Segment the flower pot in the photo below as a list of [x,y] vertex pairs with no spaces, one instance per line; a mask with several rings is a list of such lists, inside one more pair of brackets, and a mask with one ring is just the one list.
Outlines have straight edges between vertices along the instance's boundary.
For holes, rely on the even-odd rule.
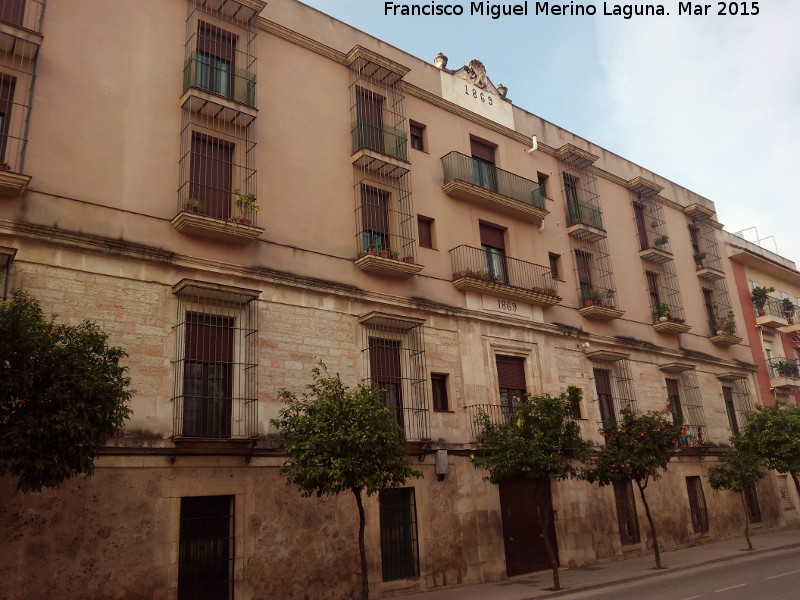
[[407,256],[403,258],[403,262],[411,264],[414,264],[415,262],[415,258],[412,256]]
[[762,309],[758,309],[758,315],[761,316],[765,316],[766,314],[766,313],[765,309],[761,308]]
[[240,224],[245,225],[251,225],[251,220],[247,218],[240,218],[239,221]]
[[586,307],[590,307],[594,305],[594,301],[590,299],[583,299],[583,306]]
[[659,322],[666,322],[668,321],[668,317],[664,316],[659,317]]
[[389,251],[387,250],[382,250],[379,252],[379,256],[385,258],[389,258]]

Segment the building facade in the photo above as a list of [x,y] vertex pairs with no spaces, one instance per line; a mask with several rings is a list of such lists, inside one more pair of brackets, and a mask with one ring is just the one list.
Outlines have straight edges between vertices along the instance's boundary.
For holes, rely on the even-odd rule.
[[[18,495],[10,478],[0,488],[2,598],[29,598],[56,591],[63,598],[343,598],[358,589],[357,514],[352,497],[302,499],[277,473],[284,460],[271,420],[280,411],[279,389],[301,390],[320,358],[350,385],[374,380],[401,428],[422,478],[366,500],[371,594],[379,598],[465,582],[490,581],[540,568],[545,557],[532,532],[529,487],[520,481],[492,487],[469,462],[478,410],[504,420],[522,392],[559,394],[572,384],[584,390],[575,412],[585,438],[601,445],[598,427],[624,408],[662,409],[668,400],[683,424],[682,448],[651,496],[665,549],[738,536],[743,524],[737,495],[710,490],[705,474],[763,393],[752,339],[740,330],[753,311],[732,289],[737,267],[729,261],[713,202],[513,105],[477,59],[452,69],[442,54],[429,64],[293,0],[172,0],[121,8],[100,0],[5,0],[0,28],[5,40],[0,66],[5,170],[0,171],[0,290],[24,288],[64,322],[95,319],[129,355],[133,413],[121,436],[108,441],[91,479],[76,479],[40,494]],[[557,518],[553,533],[562,567],[646,552],[651,547],[640,502],[626,486],[604,488],[569,480],[550,484],[549,497]],[[788,510],[771,478],[750,501],[751,517],[767,529],[797,523],[797,498]]]

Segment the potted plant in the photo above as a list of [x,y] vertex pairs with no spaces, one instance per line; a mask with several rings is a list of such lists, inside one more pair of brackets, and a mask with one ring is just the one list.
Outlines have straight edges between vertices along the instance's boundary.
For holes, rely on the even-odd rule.
[[415,263],[415,259],[414,257],[409,255],[410,256],[406,256],[403,258],[403,262],[411,264],[413,264]]
[[195,213],[199,212],[200,206],[200,201],[194,198],[190,198],[185,200],[184,199],[182,206],[182,210],[189,212]]
[[607,302],[607,306],[610,308],[614,308],[615,306],[614,301],[616,294],[615,290],[611,289],[607,289],[605,293],[605,298]]
[[394,259],[396,259],[395,260],[399,258],[399,252],[395,250],[389,248],[388,253],[389,258]]
[[654,240],[654,245],[657,246],[661,246],[666,244],[669,240],[668,236],[664,235],[658,235]]
[[787,319],[791,322],[793,317],[795,313],[796,308],[793,302],[788,298],[782,298],[782,309]]
[[773,364],[779,376],[785,377],[796,378],[800,377],[800,367],[796,364],[783,359],[779,359]]
[[768,294],[775,291],[775,287],[769,287],[756,285],[751,292],[751,299],[759,315],[762,316],[766,314],[765,307],[768,298]]
[[234,190],[234,192],[237,196],[236,204],[240,211],[240,217],[237,221],[244,225],[250,225],[251,223],[250,215],[251,215],[259,210],[259,206],[256,200],[256,194],[241,194],[240,190],[237,186]]
[[695,252],[693,256],[698,270],[703,268],[703,264],[702,261],[706,258],[707,254],[708,253],[701,251],[697,251],[699,252]]
[[660,322],[664,322],[670,319],[671,314],[671,310],[668,304],[664,303],[659,303],[656,307],[653,314],[654,315],[654,319]]
[[595,305],[601,305],[603,296],[599,290],[593,289],[589,289],[584,292],[583,301],[584,307],[589,307]]

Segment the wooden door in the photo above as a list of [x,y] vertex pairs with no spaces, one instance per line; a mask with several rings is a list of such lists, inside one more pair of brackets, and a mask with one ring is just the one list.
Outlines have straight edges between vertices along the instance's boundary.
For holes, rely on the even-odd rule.
[[[551,487],[549,479],[545,478],[539,482],[528,479],[521,479],[504,482],[499,485],[499,489],[507,574],[513,576],[551,568],[541,530],[541,516],[535,501],[538,496],[541,511],[552,511]],[[551,516],[548,534],[554,553],[558,556],[554,520]]]

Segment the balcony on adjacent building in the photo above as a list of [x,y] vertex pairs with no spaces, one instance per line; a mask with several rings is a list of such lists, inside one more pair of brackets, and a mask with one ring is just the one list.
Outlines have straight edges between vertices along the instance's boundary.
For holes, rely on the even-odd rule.
[[454,151],[442,157],[445,184],[441,187],[448,195],[505,213],[527,221],[536,222],[550,213],[545,207],[544,190],[538,183],[502,169],[481,160]]
[[469,291],[546,307],[558,304],[563,300],[558,294],[558,281],[554,279],[550,268],[480,248],[462,245],[450,250],[453,273],[453,284],[458,290]]
[[757,314],[756,319],[756,325],[776,329],[781,329],[789,325],[789,315],[785,309],[784,303],[781,299],[767,296],[766,301],[763,306],[755,305]]
[[780,388],[792,390],[800,387],[800,360],[789,358],[772,358],[767,361],[770,381],[770,386],[774,388]]

